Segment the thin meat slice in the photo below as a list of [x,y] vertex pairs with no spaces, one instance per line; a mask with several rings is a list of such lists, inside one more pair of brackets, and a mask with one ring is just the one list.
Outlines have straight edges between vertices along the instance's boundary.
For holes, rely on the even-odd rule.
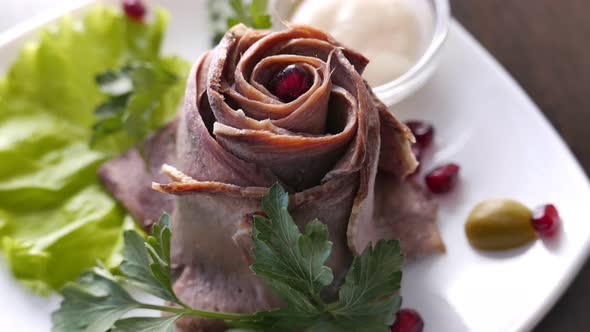
[[[182,273],[175,283],[174,290],[181,299],[189,299],[188,304],[195,308],[212,311],[227,312],[250,312],[277,307],[281,304],[277,299],[269,295],[267,287],[257,278],[247,270],[241,271],[209,271],[205,265],[192,265],[183,269]],[[220,332],[228,330],[226,324],[222,321],[196,317],[185,317],[177,321],[177,326],[181,331],[194,332]]]
[[[260,197],[217,191],[207,191],[203,189],[196,194],[177,196],[177,209],[174,216],[171,258],[175,269],[180,275],[174,284],[174,291],[184,302],[195,308],[226,312],[245,313],[268,309],[278,306],[280,302],[264,284],[262,280],[251,272],[248,261],[244,258],[243,251],[231,237],[236,233],[237,222],[253,211],[260,210]],[[214,320],[190,317],[180,321],[178,325],[186,331],[226,331],[225,323]]]
[[[236,100],[250,117],[262,120],[267,118],[274,119],[279,119],[289,115],[303,104],[306,103],[310,106],[314,106],[315,102],[309,102],[310,98],[317,99],[328,90],[329,93],[329,70],[326,70],[326,65],[321,61],[315,58],[289,55],[280,55],[267,58],[263,60],[256,65],[253,73],[251,82],[246,83],[243,76],[236,77],[235,89],[226,89],[227,94]],[[285,64],[298,63],[314,79],[311,88],[303,95],[307,98],[297,99],[289,103],[283,103],[275,96],[268,91],[266,87],[273,76],[284,68]],[[320,110],[322,113],[326,110]],[[322,89],[318,89],[323,85]]]
[[445,252],[445,247],[437,227],[436,220],[438,205],[426,191],[412,180],[402,180],[392,175],[381,173],[376,176],[375,201],[375,207],[374,216],[371,222],[362,225],[357,233],[356,246],[363,247],[370,242],[374,242],[380,239],[399,239],[403,254],[409,257],[415,257]]
[[178,168],[183,170],[186,174],[198,180],[225,182],[243,186],[256,185],[269,186],[278,180],[266,167],[246,162],[228,152],[211,136],[208,125],[205,121],[212,116],[211,110],[213,106],[208,103],[204,95],[205,87],[201,86],[203,81],[200,77],[208,72],[208,68],[203,65],[208,63],[208,56],[204,55],[197,63],[190,74],[185,95],[184,112],[181,113],[177,135],[177,162]]
[[136,148],[131,149],[121,156],[105,163],[100,167],[98,174],[100,179],[107,189],[130,213],[142,228],[149,230],[152,224],[157,221],[163,212],[172,213],[174,209],[174,201],[173,197],[152,190],[150,185],[151,181],[164,181],[168,178],[160,172],[161,166],[164,162],[174,163],[176,159],[176,136],[177,122],[175,121],[162,128],[155,134],[143,143],[144,154],[147,162]]
[[[267,192],[269,188],[251,187],[244,187],[214,182],[202,182],[194,180],[173,167],[166,165],[163,170],[174,182],[167,184],[154,183],[153,188],[158,191],[178,195],[179,213],[190,210],[190,215],[176,215],[175,220],[196,219],[191,215],[216,215],[208,220],[191,223],[181,222],[174,225],[176,231],[183,235],[175,235],[172,247],[172,259],[184,266],[205,264],[209,261],[227,260],[228,255],[232,257],[227,265],[219,263],[228,269],[237,268],[243,265],[247,266],[254,260],[247,254],[252,247],[249,217],[255,214],[261,214],[261,199]],[[333,243],[332,254],[326,263],[333,268],[335,281],[331,287],[325,290],[326,296],[334,297],[338,286],[343,280],[348,267],[352,259],[346,240],[347,226],[342,221],[348,219],[357,191],[358,177],[351,173],[307,190],[290,195],[289,211],[302,232],[308,222],[316,218],[328,225],[329,237]],[[224,249],[221,256],[216,257],[217,251],[205,251],[204,248],[216,247],[222,244]],[[207,224],[215,230],[202,233],[198,231]],[[220,267],[214,264],[209,269],[214,270]],[[233,235],[230,239],[228,233]]]
[[390,113],[388,109],[377,100],[382,106],[379,107],[379,113],[381,125],[381,135],[382,143],[379,160],[379,167],[381,171],[395,175],[399,178],[403,178],[416,170],[418,163],[414,155],[411,150],[411,144],[415,139],[409,128],[398,120]]
[[[335,88],[331,100],[337,104],[337,109],[331,112],[334,134],[321,136],[301,136],[286,132],[280,134],[272,132],[259,130],[241,130],[218,123],[214,125],[213,133],[219,143],[228,151],[242,159],[262,165],[266,165],[283,183],[298,191],[319,184],[322,179],[341,157],[350,144],[351,139],[356,135],[358,122],[354,106],[347,97],[347,92],[340,88]],[[358,166],[351,162],[347,164],[358,170]]]

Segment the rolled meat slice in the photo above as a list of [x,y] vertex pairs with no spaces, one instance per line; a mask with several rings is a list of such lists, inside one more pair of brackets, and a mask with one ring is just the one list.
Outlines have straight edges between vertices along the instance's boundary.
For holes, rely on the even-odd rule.
[[[399,239],[405,253],[415,256],[445,251],[436,224],[436,206],[424,192],[404,178],[418,166],[410,148],[413,137],[408,128],[397,120],[375,96],[360,75],[369,61],[356,52],[345,47],[324,32],[308,26],[293,25],[280,32],[256,31],[239,24],[228,32],[217,47],[201,56],[189,75],[183,108],[178,116],[175,157],[165,153],[149,154],[150,164],[165,164],[161,171],[170,178],[169,182],[161,181],[161,175],[151,175],[145,171],[132,183],[119,175],[130,171],[129,154],[104,165],[100,174],[105,184],[136,218],[145,218],[141,205],[133,196],[152,195],[146,202],[170,209],[169,196],[176,195],[173,224],[172,259],[178,277],[173,287],[183,301],[196,308],[233,312],[251,312],[281,305],[262,281],[248,269],[251,262],[251,216],[261,211],[260,199],[274,182],[278,182],[291,193],[289,209],[300,228],[316,217],[328,225],[334,250],[327,263],[334,271],[334,283],[322,295],[327,298],[334,298],[354,255],[360,253],[368,243],[384,238]],[[283,101],[269,89],[271,80],[289,65],[295,65],[309,77],[310,88],[292,101]],[[224,331],[223,322],[206,319],[188,318],[179,321],[179,327],[187,331]],[[151,180],[156,191],[148,194]]]

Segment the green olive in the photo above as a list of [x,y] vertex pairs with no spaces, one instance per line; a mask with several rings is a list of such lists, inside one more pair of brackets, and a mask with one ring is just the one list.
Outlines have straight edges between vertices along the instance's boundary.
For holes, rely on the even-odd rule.
[[485,250],[503,250],[518,247],[535,240],[537,236],[531,222],[531,213],[530,209],[518,202],[508,199],[494,199],[484,201],[476,205],[471,212],[466,222],[465,229],[468,239],[472,246],[478,249]]

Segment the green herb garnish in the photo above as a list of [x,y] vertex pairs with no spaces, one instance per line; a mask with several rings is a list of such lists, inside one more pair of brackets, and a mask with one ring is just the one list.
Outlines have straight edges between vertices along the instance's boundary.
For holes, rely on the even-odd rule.
[[129,137],[128,144],[135,145],[159,128],[165,122],[168,115],[162,104],[162,97],[176,84],[179,79],[173,72],[169,71],[165,64],[160,62],[141,62],[137,61],[126,65],[116,71],[106,71],[96,76],[96,82],[107,97],[106,101],[100,104],[95,110],[96,121],[93,127],[93,134],[91,140],[91,146],[114,134],[124,133]]
[[255,29],[269,29],[272,25],[271,17],[268,13],[268,0],[253,0],[249,1],[239,0],[229,0],[229,8],[222,7],[226,4],[217,0],[209,0],[209,6],[210,20],[213,26],[214,35],[213,40],[214,45],[218,44],[227,30],[240,23]]
[[[69,282],[62,291],[64,298],[60,309],[52,315],[54,332],[66,331],[70,332],[83,331],[91,332],[118,331],[171,331],[175,321],[182,316],[198,316],[224,320],[229,326],[255,331],[348,331],[352,332],[369,331],[388,331],[401,302],[401,297],[395,293],[400,288],[402,258],[398,241],[379,241],[374,247],[370,246],[359,256],[355,258],[343,284],[340,288],[338,301],[326,304],[320,297],[321,290],[332,282],[333,277],[331,269],[324,264],[331,252],[332,243],[328,239],[328,227],[317,220],[309,222],[302,235],[288,212],[288,194],[278,185],[274,185],[261,202],[267,217],[254,216],[253,233],[255,263],[251,267],[254,272],[267,281],[269,286],[287,303],[286,307],[249,314],[241,314],[201,311],[190,307],[177,298],[171,287],[170,260],[170,221],[168,215],[164,215],[154,227],[152,235],[144,241],[139,234],[132,230],[125,233],[124,261],[121,265],[122,276],[114,276],[102,267],[97,267],[81,276],[77,282]],[[124,285],[133,285],[151,294],[176,304],[176,307],[155,305],[139,302],[124,289]],[[171,313],[170,317],[152,318],[139,317],[121,318],[135,309],[150,309]]]
[[250,4],[246,4],[241,0],[229,0],[230,6],[232,8],[234,16],[229,17],[227,20],[228,29],[240,23],[242,23],[250,27],[257,29],[266,29],[271,27],[271,17],[267,14],[268,0],[252,0]]
[[160,126],[174,118],[185,89],[184,79],[191,65],[175,57],[162,55],[160,51],[169,16],[162,10],[154,9],[145,24],[138,24],[130,20],[117,8],[97,4],[80,16],[65,15],[37,33],[38,37],[28,41],[0,79],[0,255],[13,276],[23,285],[43,295],[62,288],[67,281],[73,280],[100,260],[110,269],[120,264],[124,230],[134,224],[122,207],[105,191],[96,174],[100,165],[110,158],[123,152],[131,146],[127,135],[115,134],[98,142],[93,149],[88,144],[93,134],[92,126],[96,121],[94,110],[106,98],[95,82],[95,76],[109,69],[118,68],[132,60],[163,64],[167,70],[182,78],[159,100],[167,116]]

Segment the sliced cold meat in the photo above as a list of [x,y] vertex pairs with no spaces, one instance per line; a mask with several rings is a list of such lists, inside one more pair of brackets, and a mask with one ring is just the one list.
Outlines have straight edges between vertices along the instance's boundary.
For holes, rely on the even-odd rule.
[[[361,75],[368,59],[342,45],[324,32],[308,26],[293,25],[280,32],[256,31],[239,24],[228,32],[217,47],[201,56],[195,64],[188,78],[183,110],[179,113],[175,155],[162,162],[169,182],[152,176],[157,194],[176,198],[173,225],[172,261],[179,276],[173,287],[181,299],[195,308],[236,312],[251,312],[281,305],[263,282],[251,272],[251,216],[261,211],[260,199],[274,182],[279,182],[290,194],[289,209],[300,228],[316,217],[328,225],[334,252],[327,263],[334,271],[334,284],[322,294],[325,298],[333,298],[355,254],[360,253],[369,242],[382,238],[399,239],[410,256],[444,250],[435,222],[436,206],[429,198],[405,182],[404,177],[416,168],[417,163],[409,147],[413,137],[407,127],[397,120],[373,94]],[[141,216],[142,202],[131,196],[144,190],[122,188],[139,185],[118,175],[129,171],[114,168],[133,166],[128,153],[100,174],[119,200],[137,216]],[[293,65],[310,80],[309,88],[288,102],[272,94],[269,85],[286,68]],[[184,318],[178,325],[187,331],[224,331],[223,323],[206,319]]]

